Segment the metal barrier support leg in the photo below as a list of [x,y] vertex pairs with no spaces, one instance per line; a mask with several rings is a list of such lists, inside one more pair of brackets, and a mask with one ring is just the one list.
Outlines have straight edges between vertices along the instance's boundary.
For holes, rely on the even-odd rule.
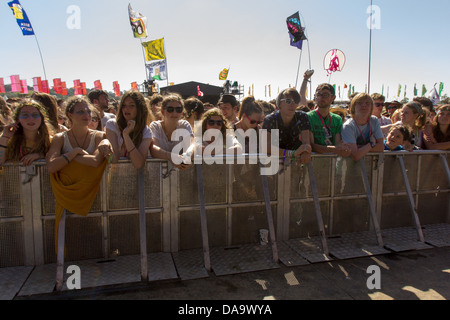
[[368,199],[371,217],[373,225],[375,230],[377,242],[380,247],[384,246],[381,233],[380,228],[376,214],[375,207],[373,201],[371,190],[364,161],[364,157],[360,160],[361,170],[362,176],[365,189]]
[[264,198],[266,209],[267,222],[268,222],[270,240],[272,245],[273,259],[277,263],[279,259],[278,256],[278,251],[276,242],[275,231],[273,220],[273,217],[271,208],[269,191],[268,186],[267,176],[261,174],[262,183]]
[[207,221],[205,205],[204,191],[202,171],[202,165],[197,163],[196,168],[197,174],[198,194],[200,206],[200,216],[201,226],[202,238],[203,248],[204,262],[205,268],[209,273],[211,270],[210,256],[209,249],[208,230],[207,225]]
[[64,268],[64,263],[65,241],[65,228],[66,214],[66,210],[64,210],[61,217],[58,227],[58,243],[57,254],[56,287],[56,291],[61,291],[62,289],[63,284]]
[[148,279],[147,244],[146,229],[146,224],[145,201],[144,176],[144,170],[145,166],[138,170],[138,186],[139,208],[139,220],[140,242],[140,249],[141,271],[141,281],[147,281]]
[[418,235],[419,241],[424,242],[424,238],[423,233],[419,219],[418,215],[415,209],[415,205],[412,192],[406,172],[405,165],[404,166],[403,156],[396,156],[399,161],[404,181],[408,196],[410,208]]
[[312,191],[314,200],[315,212],[318,226],[324,254],[328,256],[329,254],[328,246],[325,233],[322,214],[321,212],[318,194],[316,181],[313,169],[312,161],[311,160],[308,164],[308,172]]
[[447,154],[440,154],[440,156],[443,162],[444,166],[444,167],[446,171],[448,182],[449,186],[450,184],[450,170],[447,162],[446,155]]

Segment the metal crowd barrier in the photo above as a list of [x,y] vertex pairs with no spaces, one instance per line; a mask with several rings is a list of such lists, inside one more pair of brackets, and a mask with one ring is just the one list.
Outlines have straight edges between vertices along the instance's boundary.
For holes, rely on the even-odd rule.
[[[168,162],[149,158],[144,168],[137,172],[129,161],[122,160],[106,169],[99,192],[88,216],[83,218],[67,211],[65,222],[66,261],[90,259],[106,259],[126,255],[140,255],[141,279],[145,281],[148,275],[147,253],[160,252],[180,253],[201,248],[204,268],[209,272],[214,261],[210,250],[217,247],[230,248],[244,244],[259,244],[259,231],[267,228],[273,261],[293,262],[292,252],[297,252],[310,262],[324,261],[333,257],[349,257],[349,243],[358,237],[359,251],[377,253],[387,249],[400,250],[411,240],[411,230],[415,231],[414,247],[440,242],[435,236],[430,238],[425,225],[450,224],[450,174],[448,164],[449,152],[429,151],[417,151],[412,153],[398,152],[370,154],[359,162],[331,155],[313,155],[309,165],[281,164],[277,175],[260,176],[260,164],[196,164],[184,171],[171,170]],[[45,163],[38,162],[27,168],[7,163],[0,176],[0,267],[23,266],[35,266],[58,262],[54,244],[55,201]],[[396,238],[399,229],[406,230],[403,239]]]

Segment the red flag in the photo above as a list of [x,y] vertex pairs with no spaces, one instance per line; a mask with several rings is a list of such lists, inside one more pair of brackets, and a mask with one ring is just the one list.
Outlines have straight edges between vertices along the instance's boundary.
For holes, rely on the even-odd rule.
[[102,90],[102,85],[100,80],[96,80],[95,82],[94,80],[94,85],[96,90]]
[[66,82],[61,82],[61,95],[65,95],[65,97],[68,93],[67,92]]
[[115,91],[115,96],[118,97],[121,95],[120,92],[120,87],[118,81],[114,81],[113,83],[114,93]]
[[131,85],[131,89],[136,90],[138,90],[137,83],[138,82],[132,82]]
[[82,89],[81,82],[78,78],[77,80],[74,80],[74,94],[77,95],[81,95],[82,93]]
[[24,94],[28,94],[28,90],[27,81],[25,80],[20,80],[21,84],[21,93]]
[[84,82],[81,83],[82,89],[82,93],[83,95],[87,95],[86,83]]
[[20,79],[19,80],[19,75],[12,75],[14,76],[10,76],[11,82],[11,92],[20,92],[22,91]]
[[49,88],[48,80],[42,80],[42,92],[49,94],[50,93]]
[[33,90],[36,92],[41,92],[43,91],[41,78],[39,77],[34,77],[33,80]]
[[199,97],[204,96],[204,93],[201,91],[199,86],[197,86],[197,92]]
[[4,83],[4,79],[2,78],[0,78],[0,93],[6,93]]
[[61,79],[59,78],[57,79],[53,79],[54,86],[54,90],[56,94],[61,94],[62,90],[61,83]]

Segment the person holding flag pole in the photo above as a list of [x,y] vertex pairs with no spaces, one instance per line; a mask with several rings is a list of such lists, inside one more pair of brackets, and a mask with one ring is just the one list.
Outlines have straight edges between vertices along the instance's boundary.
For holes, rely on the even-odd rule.
[[19,1],[20,0],[14,0],[7,3],[11,9],[22,32],[24,36],[34,35],[40,55],[41,61],[43,67],[44,75],[45,80],[47,80],[46,72],[43,58],[39,43],[37,37],[26,13]]

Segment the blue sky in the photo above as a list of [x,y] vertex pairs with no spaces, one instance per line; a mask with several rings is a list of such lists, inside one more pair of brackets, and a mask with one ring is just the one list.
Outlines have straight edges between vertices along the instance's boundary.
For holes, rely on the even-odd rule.
[[[269,99],[265,94],[265,86],[270,84],[272,99],[281,89],[295,85],[299,59],[301,54],[299,86],[303,72],[311,65],[315,72],[312,81],[313,90],[319,83],[328,82],[340,86],[342,96],[344,83],[355,85],[357,91],[364,91],[368,81],[369,31],[367,27],[369,0],[296,0],[269,1],[265,0],[169,0],[163,1],[125,0],[38,0],[21,0],[36,33],[41,49],[48,79],[61,78],[70,87],[75,79],[82,79],[90,89],[96,80],[101,80],[104,88],[112,91],[112,82],[118,80],[122,90],[128,90],[132,81],[142,83],[145,78],[144,60],[139,39],[134,39],[129,24],[127,7],[130,2],[133,9],[147,16],[149,36],[146,41],[164,37],[168,64],[169,82],[179,83],[197,81],[222,86],[224,82],[217,78],[223,68],[231,66],[228,79],[243,84],[245,94],[253,83],[256,98]],[[371,92],[381,92],[383,84],[385,96],[389,86],[389,100],[397,95],[398,86],[407,87],[406,96],[412,99],[415,82],[420,94],[423,83],[429,91],[435,83],[444,82],[444,93],[450,94],[450,68],[447,56],[450,45],[446,37],[450,32],[450,0],[411,1],[401,0],[372,0],[379,9],[376,29],[372,29],[372,45]],[[33,77],[44,76],[36,41],[33,36],[23,36],[5,0],[0,1],[0,35],[2,42],[0,49],[0,76],[9,84],[9,76],[17,74],[31,85]],[[296,11],[300,13],[310,43],[304,43],[303,52],[290,46],[285,19]],[[324,56],[331,48],[343,50],[346,56],[346,63],[342,71],[333,73],[330,79],[323,67]],[[73,4],[80,9],[80,29],[69,29],[66,21],[74,16],[66,10]],[[160,85],[165,86],[167,81],[160,81]]]

